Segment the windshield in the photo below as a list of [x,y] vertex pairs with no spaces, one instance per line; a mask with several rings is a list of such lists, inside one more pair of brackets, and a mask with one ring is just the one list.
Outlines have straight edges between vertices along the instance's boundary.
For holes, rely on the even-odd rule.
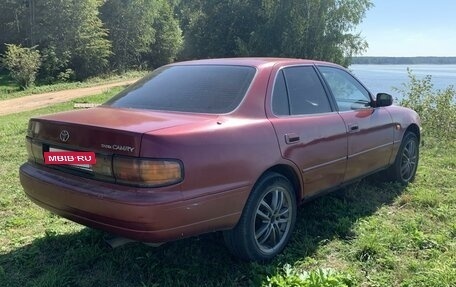
[[241,102],[256,72],[255,68],[246,66],[202,65],[187,65],[185,66],[169,66],[157,69],[141,80],[120,93],[104,104],[115,107],[160,110],[189,112],[202,113],[228,113],[235,109]]

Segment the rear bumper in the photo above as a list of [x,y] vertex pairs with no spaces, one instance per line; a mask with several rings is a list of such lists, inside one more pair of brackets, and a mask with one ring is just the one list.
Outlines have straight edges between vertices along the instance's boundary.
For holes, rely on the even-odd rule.
[[20,167],[20,180],[25,192],[30,199],[40,206],[56,214],[87,226],[95,228],[136,240],[148,242],[164,242],[208,232],[232,228],[239,219],[245,202],[248,196],[250,188],[246,186],[231,189],[202,196],[193,196],[191,191],[168,191],[148,189],[143,190],[93,180],[71,175],[42,166],[26,163]]

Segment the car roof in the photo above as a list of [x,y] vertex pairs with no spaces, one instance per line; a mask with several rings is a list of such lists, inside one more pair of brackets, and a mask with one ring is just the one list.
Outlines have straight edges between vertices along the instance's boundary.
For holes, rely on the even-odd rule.
[[255,67],[268,66],[280,65],[305,64],[321,64],[339,66],[329,62],[320,61],[305,59],[285,58],[252,57],[241,57],[237,58],[220,58],[212,59],[194,60],[181,62],[177,62],[170,65],[232,65],[251,66]]

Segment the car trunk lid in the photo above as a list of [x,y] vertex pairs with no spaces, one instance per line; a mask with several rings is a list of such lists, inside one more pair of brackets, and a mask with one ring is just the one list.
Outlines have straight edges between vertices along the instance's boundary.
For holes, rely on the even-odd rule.
[[67,150],[79,150],[92,151],[107,154],[118,154],[134,156],[139,156],[140,152],[141,138],[144,133],[189,124],[208,119],[216,116],[210,115],[202,115],[148,111],[142,110],[122,109],[106,107],[98,107],[92,109],[73,111],[56,114],[32,119],[29,134],[35,141],[43,142],[44,146],[61,148]]

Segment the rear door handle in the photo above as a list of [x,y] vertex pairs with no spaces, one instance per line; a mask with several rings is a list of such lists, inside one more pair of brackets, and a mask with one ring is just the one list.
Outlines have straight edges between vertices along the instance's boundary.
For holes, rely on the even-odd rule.
[[359,127],[357,123],[352,123],[354,124],[348,124],[348,128],[349,132],[355,132],[359,130]]
[[294,133],[288,133],[290,134],[285,134],[285,140],[287,144],[291,144],[296,143],[300,141],[300,139],[299,135],[298,135]]

